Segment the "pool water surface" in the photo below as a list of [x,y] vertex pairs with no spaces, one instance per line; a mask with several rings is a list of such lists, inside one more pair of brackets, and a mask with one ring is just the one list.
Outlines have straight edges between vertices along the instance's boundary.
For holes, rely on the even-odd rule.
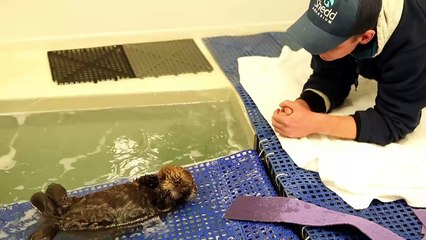
[[156,171],[164,164],[188,165],[224,156],[253,147],[253,137],[245,128],[236,105],[226,101],[218,102],[121,108],[75,111],[63,111],[39,113],[4,115],[0,117],[0,178],[1,186],[0,205],[29,200],[32,193],[46,188],[51,182],[59,182],[69,190],[111,181],[125,177],[132,177]]

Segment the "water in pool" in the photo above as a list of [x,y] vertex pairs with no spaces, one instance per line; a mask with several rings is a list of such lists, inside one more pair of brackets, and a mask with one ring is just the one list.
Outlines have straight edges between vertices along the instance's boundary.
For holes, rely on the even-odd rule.
[[132,177],[150,172],[156,171],[164,164],[171,163],[185,165],[216,158],[253,147],[252,138],[242,125],[234,106],[227,102],[208,103],[113,109],[104,109],[84,111],[23,114],[11,116],[0,116],[0,180],[1,184],[0,207],[15,202],[28,200],[32,193],[44,189],[50,182],[59,182],[69,190],[110,181],[125,177]]

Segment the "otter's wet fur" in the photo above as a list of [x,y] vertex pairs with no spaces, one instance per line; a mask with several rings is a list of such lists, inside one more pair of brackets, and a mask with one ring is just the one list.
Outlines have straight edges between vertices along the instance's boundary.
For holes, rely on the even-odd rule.
[[197,188],[193,178],[189,171],[182,167],[173,165],[164,166],[157,174],[146,175],[129,182],[111,187],[107,189],[80,197],[76,197],[68,196],[64,187],[59,184],[53,183],[47,188],[45,192],[38,192],[32,195],[31,200],[32,205],[38,209],[46,220],[27,238],[33,240],[42,239],[53,239],[56,234],[61,231],[68,232],[91,232],[112,229],[121,229],[138,226],[153,218],[164,216],[174,208],[186,202],[194,199],[197,193]]

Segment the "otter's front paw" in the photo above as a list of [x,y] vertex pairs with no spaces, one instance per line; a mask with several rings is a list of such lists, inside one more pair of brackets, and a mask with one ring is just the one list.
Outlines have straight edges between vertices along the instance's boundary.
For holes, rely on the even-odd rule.
[[141,177],[136,180],[139,184],[140,186],[144,186],[148,187],[152,189],[159,187],[159,179],[157,175],[155,174],[148,174],[150,175],[145,175]]
[[46,190],[46,194],[48,197],[56,205],[57,209],[59,215],[61,215],[65,212],[69,205],[68,197],[67,194],[66,190],[62,185],[54,183],[51,183]]
[[169,212],[173,206],[172,200],[171,200],[170,196],[166,193],[160,193],[156,202],[156,207],[159,212]]
[[47,216],[54,216],[55,214],[55,206],[53,202],[47,197],[47,195],[42,192],[38,192],[34,194],[33,194],[30,200],[33,206],[37,208],[41,213]]

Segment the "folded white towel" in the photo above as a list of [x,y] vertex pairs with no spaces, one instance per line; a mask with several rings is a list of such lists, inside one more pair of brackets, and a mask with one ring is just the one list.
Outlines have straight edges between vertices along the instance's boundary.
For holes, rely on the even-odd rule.
[[[298,166],[302,168],[318,172],[322,180],[327,187],[334,191],[355,209],[367,208],[373,199],[378,199],[384,202],[405,199],[411,207],[426,207],[426,160],[425,151],[421,148],[426,146],[426,121],[424,117],[416,131],[398,143],[394,143],[384,146],[337,139],[318,135],[297,139],[278,137],[283,147]],[[310,54],[302,50],[295,52],[284,46],[280,58],[256,57],[243,57],[238,59],[240,80],[244,88],[252,98],[265,118],[271,125],[271,118],[274,111],[279,107],[279,103],[287,99],[293,100],[298,97],[304,84],[312,71],[309,66],[310,62]],[[357,110],[362,110],[373,106],[377,88],[377,81],[360,78],[357,91],[352,91],[342,107],[336,110],[331,114],[340,115],[352,114]],[[422,116],[426,116],[425,109]]]

